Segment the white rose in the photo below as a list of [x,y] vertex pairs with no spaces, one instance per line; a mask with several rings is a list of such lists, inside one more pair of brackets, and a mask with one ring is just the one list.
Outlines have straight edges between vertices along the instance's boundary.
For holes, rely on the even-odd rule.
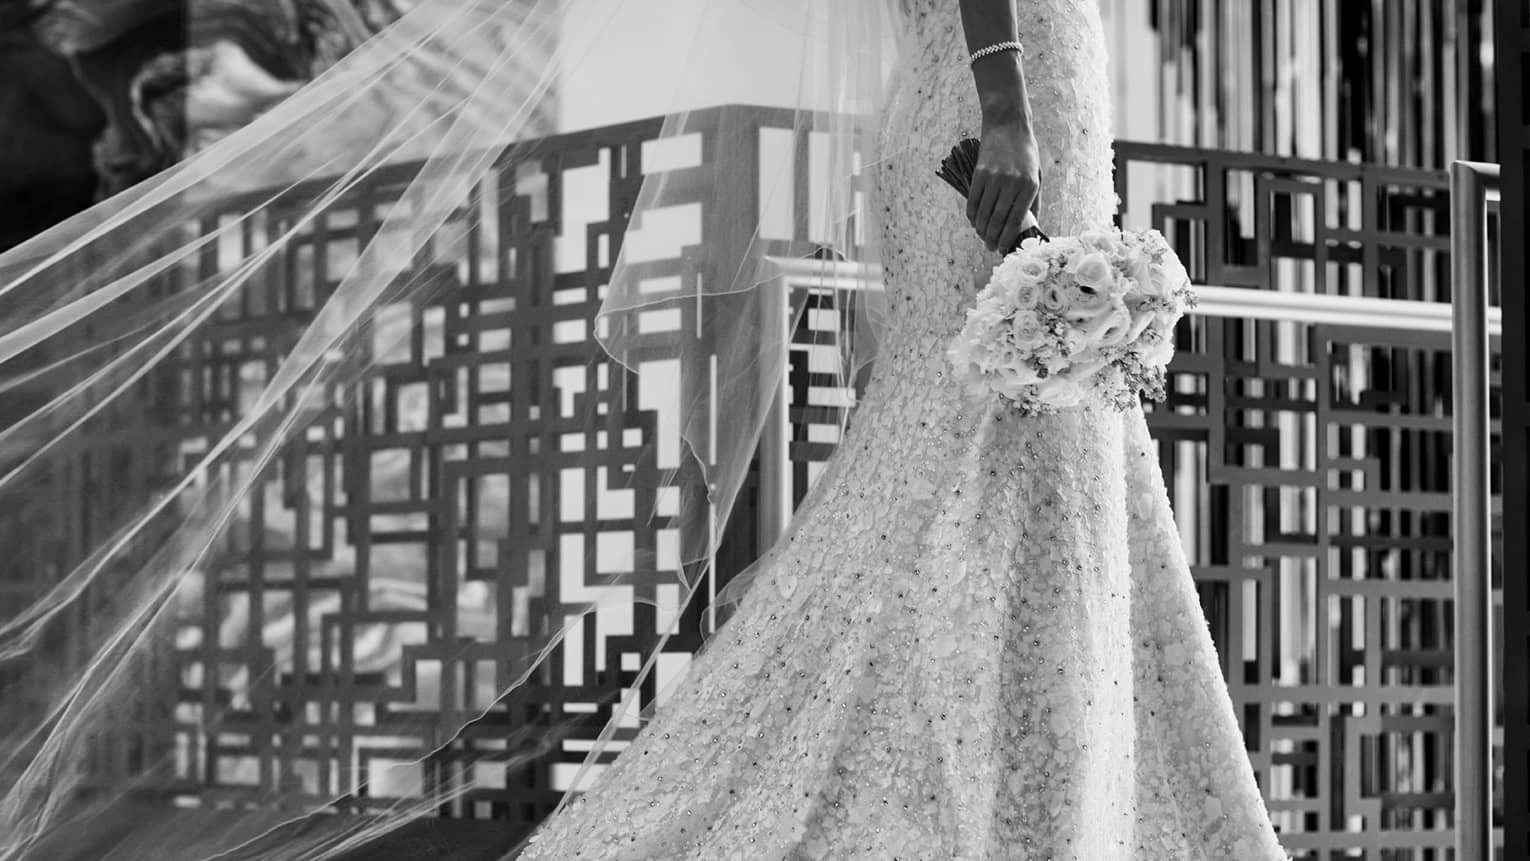
[[1133,281],[1117,267],[1114,271],[1113,280],[1108,290],[1113,299],[1120,299],[1127,295],[1131,290],[1133,286]]
[[1159,230],[1153,228],[1143,231],[1139,231],[1137,235],[1140,245],[1145,252],[1167,252],[1172,253],[1172,248]]
[[1097,313],[1111,304],[1111,293],[1107,290],[1102,290],[1082,284],[1077,284],[1069,289],[1069,316],[1073,319],[1083,319],[1092,317]]
[[1011,297],[1015,308],[1026,310],[1034,308],[1040,300],[1041,288],[1038,284],[1024,283],[1015,286]]
[[1155,272],[1151,263],[1143,263],[1139,269],[1135,267],[1129,276],[1132,281],[1132,288],[1131,295],[1142,300],[1160,300],[1165,294],[1163,289],[1164,281],[1159,274]]
[[1058,351],[1053,351],[1039,357],[1041,363],[1047,370],[1049,375],[1056,375],[1062,372],[1071,364],[1071,360],[1065,353]]
[[1082,393],[1079,386],[1073,381],[1062,377],[1055,376],[1045,380],[1038,384],[1038,397],[1045,402],[1055,407],[1062,408],[1073,406],[1079,402]]
[[1166,256],[1161,262],[1149,264],[1149,277],[1143,282],[1142,287],[1147,294],[1155,298],[1162,298],[1167,296],[1174,290],[1188,285],[1188,276],[1183,267],[1174,256]]
[[1013,275],[1017,283],[1039,285],[1046,280],[1050,272],[1050,265],[1048,261],[1039,255],[1025,255],[1016,261]]
[[1156,315],[1152,310],[1141,310],[1134,313],[1131,326],[1124,340],[1125,343],[1132,343],[1136,341],[1145,329],[1155,321]]
[[1088,346],[1068,358],[1073,362],[1063,371],[1062,376],[1075,381],[1084,381],[1096,372],[1111,363],[1111,360],[1094,348]]
[[1132,291],[1141,292],[1145,297],[1150,288],[1150,281],[1152,277],[1152,271],[1151,260],[1146,253],[1136,253],[1127,267],[1128,277],[1132,283]]
[[1083,232],[1080,237],[1084,243],[1108,255],[1114,255],[1122,252],[1124,247],[1118,235],[1112,230],[1092,230]]
[[1087,332],[1071,326],[1063,335],[1063,353],[1071,358],[1088,348],[1091,340]]
[[1102,291],[1108,290],[1113,284],[1115,279],[1115,270],[1105,255],[1095,251],[1076,258],[1068,268],[1069,273],[1079,285]]
[[1069,306],[1070,297],[1067,289],[1058,283],[1051,283],[1042,288],[1038,305],[1046,311],[1057,313],[1061,312]]
[[1026,310],[1017,313],[1011,325],[1011,336],[1016,347],[1025,350],[1031,350],[1038,346],[1045,340],[1047,333],[1044,325],[1039,317],[1034,311]]
[[1175,346],[1172,338],[1162,338],[1147,347],[1142,353],[1143,362],[1150,366],[1166,366],[1171,361],[1175,351]]
[[1128,333],[1135,322],[1123,307],[1115,306],[1101,313],[1092,321],[1088,331],[1088,337],[1091,343],[1106,347],[1116,346],[1126,341]]

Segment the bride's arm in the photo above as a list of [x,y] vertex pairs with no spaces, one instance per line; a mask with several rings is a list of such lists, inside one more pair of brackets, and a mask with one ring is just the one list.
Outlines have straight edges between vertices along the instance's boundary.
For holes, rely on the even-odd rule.
[[[1020,52],[1004,51],[978,59],[972,69],[982,115],[982,146],[968,201],[968,219],[991,250],[1009,250],[1020,233],[1026,213],[1031,209],[1039,189],[1039,153],[1031,127],[1031,113]],[[1019,39],[1015,0],[960,0],[961,15],[968,48],[973,52],[992,45]]]

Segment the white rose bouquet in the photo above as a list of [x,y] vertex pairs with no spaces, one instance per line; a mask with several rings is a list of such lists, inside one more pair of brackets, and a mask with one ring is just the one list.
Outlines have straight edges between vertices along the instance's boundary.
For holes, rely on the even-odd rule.
[[[1027,415],[1052,413],[1079,403],[1089,394],[1120,410],[1139,402],[1140,397],[1163,400],[1166,367],[1174,352],[1173,328],[1186,309],[1195,306],[1188,273],[1159,231],[1094,230],[1075,237],[1049,239],[1033,227],[999,264],[968,315],[965,326],[948,351],[958,377],[979,395],[997,394]],[[977,157],[978,142],[964,139],[942,163],[938,175],[965,195]]]
[[959,375],[976,393],[1001,395],[1025,414],[1045,414],[1078,404],[1091,393],[1120,410],[1138,402],[1139,396],[1162,400],[1166,366],[1173,355],[1173,326],[1194,301],[1186,271],[1161,234],[1154,230],[1134,232],[1111,229],[1054,239],[1027,238],[997,266],[948,354]]

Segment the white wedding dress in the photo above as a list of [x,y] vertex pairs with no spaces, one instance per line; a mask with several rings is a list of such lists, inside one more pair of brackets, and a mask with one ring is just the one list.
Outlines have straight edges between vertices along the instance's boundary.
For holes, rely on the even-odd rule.
[[[790,536],[770,552],[740,610],[711,640],[655,720],[583,796],[540,828],[522,859],[1155,859],[1284,859],[1260,797],[1185,560],[1143,413],[1088,406],[1054,417],[1022,418],[953,384],[944,353],[975,293],[974,279],[995,263],[968,225],[960,199],[932,170],[957,139],[980,131],[956,0],[904,0],[919,40],[883,129],[901,155],[882,166],[877,182],[886,217],[891,324],[870,388],[845,440],[798,514]],[[1027,78],[1043,160],[1042,225],[1056,236],[1109,225],[1114,209],[1106,57],[1094,0],[1023,0],[1018,4]]]

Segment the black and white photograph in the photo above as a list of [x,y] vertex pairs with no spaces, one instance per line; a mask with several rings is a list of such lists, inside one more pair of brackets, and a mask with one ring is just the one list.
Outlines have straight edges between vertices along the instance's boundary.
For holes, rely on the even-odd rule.
[[1498,0],[0,0],[0,861],[1513,861],[1530,858],[1530,239],[1530,1]]

